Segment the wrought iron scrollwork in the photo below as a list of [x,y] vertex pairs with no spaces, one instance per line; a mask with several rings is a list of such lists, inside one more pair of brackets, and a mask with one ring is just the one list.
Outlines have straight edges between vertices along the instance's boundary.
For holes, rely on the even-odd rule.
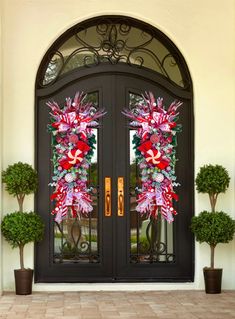
[[[66,262],[98,262],[99,258],[97,248],[93,252],[92,245],[92,238],[90,229],[91,227],[91,223],[89,218],[83,220],[76,218],[70,218],[61,225],[55,222],[56,227],[58,231],[57,234],[57,238],[59,237],[60,242],[59,247],[54,253],[54,261],[62,263]],[[90,225],[86,225],[90,231],[86,234],[84,234],[84,226],[83,224],[86,220]]]
[[176,53],[170,51],[156,36],[153,29],[149,28],[144,30],[132,24],[132,20],[120,20],[104,19],[91,26],[75,28],[73,34],[62,45],[51,52],[48,56],[48,64],[43,78],[39,84],[42,87],[48,86],[56,82],[60,76],[74,69],[82,67],[93,67],[102,63],[116,64],[123,63],[140,68],[144,67],[156,71],[176,85],[181,87],[186,88],[186,81],[183,77],[181,72],[179,59]]
[[[133,263],[148,263],[165,262],[170,263],[174,262],[174,258],[175,258],[173,253],[168,251],[169,248],[165,239],[165,242],[162,238],[163,236],[166,240],[167,230],[165,226],[165,221],[162,221],[160,216],[158,220],[151,218],[149,219],[148,224],[146,228],[146,232],[145,236],[146,240],[141,239],[140,236],[137,236],[136,249],[134,252],[132,250],[130,257],[130,261]],[[164,230],[165,234],[166,235],[162,236],[162,228],[164,224],[165,230]],[[139,233],[139,229],[137,229],[137,233]]]

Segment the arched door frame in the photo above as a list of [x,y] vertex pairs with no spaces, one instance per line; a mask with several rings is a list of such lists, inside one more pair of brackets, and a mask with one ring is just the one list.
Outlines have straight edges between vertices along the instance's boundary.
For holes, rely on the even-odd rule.
[[[172,40],[164,33],[155,27],[145,22],[136,19],[131,17],[116,15],[106,15],[95,17],[82,21],[75,25],[71,27],[58,37],[46,52],[42,59],[37,72],[35,84],[35,89],[42,87],[42,83],[48,64],[55,53],[66,41],[80,30],[85,29],[91,26],[95,25],[101,21],[113,21],[111,22],[129,21],[132,27],[140,28],[144,32],[149,33],[152,37],[157,39],[164,44],[174,58],[181,71],[185,85],[184,89],[188,91],[193,95],[193,86],[191,77],[189,69],[184,57],[178,48]],[[168,78],[168,83],[170,80]]]
[[[160,38],[167,42],[167,44],[173,48],[177,55],[182,67],[181,72],[185,72],[184,74],[187,79],[187,85],[183,88],[177,85],[165,77],[149,69],[130,66],[124,63],[120,63],[113,65],[106,63],[102,63],[96,66],[87,68],[88,67],[82,67],[69,72],[58,78],[52,83],[44,87],[40,84],[46,68],[51,57],[56,48],[58,48],[74,31],[76,26],[67,31],[53,44],[44,57],[38,71],[35,92],[35,102],[36,106],[35,119],[36,135],[35,133],[36,141],[36,153],[37,151],[37,123],[38,101],[42,98],[46,98],[50,99],[52,93],[58,92],[63,88],[72,83],[81,80],[94,76],[96,74],[116,74],[123,75],[127,74],[137,78],[147,79],[149,82],[156,83],[167,91],[174,95],[175,98],[184,101],[188,101],[188,106],[190,107],[189,114],[189,119],[191,124],[190,137],[191,145],[189,162],[190,170],[190,176],[188,176],[188,181],[187,185],[190,189],[190,197],[192,212],[193,215],[194,205],[194,127],[193,104],[193,94],[191,77],[184,59],[179,51],[175,46],[163,33],[158,30],[154,29],[154,32],[159,35]],[[194,263],[194,243],[192,239],[192,265],[191,276],[185,280],[193,280],[194,275],[194,271],[193,267]],[[94,18],[83,23],[83,27],[90,25],[91,21],[94,23]],[[135,23],[140,24],[147,28],[149,26],[144,23],[131,19]],[[36,156],[36,168],[38,163],[38,156]],[[46,228],[50,228],[48,220]],[[171,280],[182,281],[178,279],[169,279]],[[35,261],[37,265],[37,253]],[[190,216],[186,217],[188,221]],[[37,202],[36,204],[36,210],[37,208]]]

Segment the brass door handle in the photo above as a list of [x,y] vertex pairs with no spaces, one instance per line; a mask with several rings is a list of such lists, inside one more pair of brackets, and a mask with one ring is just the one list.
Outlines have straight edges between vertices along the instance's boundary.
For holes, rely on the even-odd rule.
[[111,215],[111,178],[109,177],[105,177],[105,214],[103,214],[107,217],[110,217]]
[[122,177],[118,177],[118,215],[119,217],[124,216],[124,178]]
[[106,211],[109,216],[111,212],[110,205],[110,195],[107,191],[106,198]]
[[122,212],[123,210],[123,195],[120,191],[118,198],[119,202],[119,212]]

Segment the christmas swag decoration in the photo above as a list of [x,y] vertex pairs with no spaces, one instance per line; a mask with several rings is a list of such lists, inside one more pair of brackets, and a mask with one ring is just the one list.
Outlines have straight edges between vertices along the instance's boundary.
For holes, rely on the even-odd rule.
[[138,104],[133,110],[124,110],[123,114],[131,119],[130,126],[136,130],[133,140],[134,148],[136,153],[137,163],[140,169],[141,183],[141,189],[138,189],[137,205],[136,209],[139,213],[148,215],[148,217],[157,218],[159,212],[169,223],[174,220],[173,215],[178,214],[173,207],[173,200],[179,200],[172,187],[180,185],[176,181],[175,170],[176,156],[176,152],[175,148],[177,144],[176,135],[181,129],[181,125],[177,124],[178,116],[177,110],[182,103],[175,101],[166,110],[163,104],[163,98],[158,98],[156,103],[153,95],[150,91],[143,96],[145,102]]
[[55,207],[52,213],[55,217],[55,221],[59,223],[69,214],[73,217],[86,215],[93,210],[91,196],[90,194],[91,190],[88,186],[87,174],[95,146],[94,145],[96,141],[92,128],[97,127],[98,123],[97,119],[101,117],[105,114],[104,110],[98,110],[89,103],[85,103],[85,94],[77,92],[73,100],[67,97],[64,107],[61,108],[55,101],[46,103],[51,108],[50,116],[51,122],[48,126],[48,130],[52,133],[52,140],[53,156],[52,160],[54,169],[53,182],[49,184],[55,188],[54,192],[51,197],[51,200],[55,200]]

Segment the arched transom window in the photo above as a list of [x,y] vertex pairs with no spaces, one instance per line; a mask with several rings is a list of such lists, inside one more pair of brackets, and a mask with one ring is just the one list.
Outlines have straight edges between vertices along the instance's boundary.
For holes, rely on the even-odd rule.
[[94,67],[102,63],[113,64],[125,63],[131,67],[151,69],[169,80],[172,84],[188,90],[190,79],[187,68],[182,61],[182,57],[177,49],[166,36],[159,31],[144,23],[139,23],[135,20],[130,18],[126,19],[117,17],[106,17],[104,18],[97,18],[86,21],[70,29],[61,37],[55,43],[46,55],[47,63],[42,63],[44,67],[38,82],[38,87],[45,87],[54,83],[67,73],[76,69]]

